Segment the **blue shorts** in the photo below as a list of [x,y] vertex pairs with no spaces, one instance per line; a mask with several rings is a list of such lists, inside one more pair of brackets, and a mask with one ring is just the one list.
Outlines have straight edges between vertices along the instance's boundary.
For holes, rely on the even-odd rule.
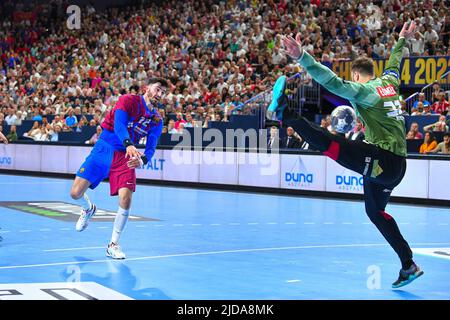
[[93,148],[91,152],[79,169],[76,174],[76,176],[83,178],[89,181],[91,184],[89,188],[93,189],[97,187],[99,183],[108,177],[110,173],[110,169],[112,164],[115,151],[113,147],[102,139],[98,139]]

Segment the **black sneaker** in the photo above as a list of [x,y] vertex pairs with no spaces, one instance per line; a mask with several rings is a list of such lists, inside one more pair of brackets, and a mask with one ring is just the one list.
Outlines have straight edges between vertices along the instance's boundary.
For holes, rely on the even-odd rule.
[[398,288],[406,285],[424,274],[424,273],[414,262],[409,269],[405,270],[401,269],[399,273],[399,278],[392,284],[392,288]]

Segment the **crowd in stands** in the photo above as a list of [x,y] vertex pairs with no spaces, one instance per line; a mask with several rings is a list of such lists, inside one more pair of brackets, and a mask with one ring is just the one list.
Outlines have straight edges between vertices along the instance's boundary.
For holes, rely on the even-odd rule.
[[[450,19],[445,1],[433,0],[416,1],[404,0],[372,1],[317,0],[221,1],[170,0],[164,2],[142,1],[139,7],[112,8],[101,11],[90,5],[81,7],[81,29],[67,29],[66,0],[34,1],[23,4],[10,0],[0,2],[0,124],[10,127],[10,139],[22,138],[43,141],[56,141],[59,132],[82,131],[86,127],[98,127],[106,114],[115,104],[120,96],[127,93],[142,93],[148,77],[164,77],[169,79],[170,87],[166,96],[157,106],[164,119],[164,133],[182,133],[186,127],[208,127],[211,121],[228,121],[231,114],[248,114],[243,102],[271,86],[279,75],[292,75],[300,69],[281,53],[278,35],[301,32],[305,48],[325,64],[364,55],[374,58],[388,58],[398,38],[398,33],[405,21],[415,20],[418,26],[416,36],[404,48],[404,56],[450,55]],[[428,106],[425,97],[421,97],[413,112],[426,113],[426,108],[440,114],[447,112],[449,103],[445,94],[437,89]],[[26,135],[17,138],[16,127],[28,120],[36,121]],[[24,18],[19,12],[33,12]]]

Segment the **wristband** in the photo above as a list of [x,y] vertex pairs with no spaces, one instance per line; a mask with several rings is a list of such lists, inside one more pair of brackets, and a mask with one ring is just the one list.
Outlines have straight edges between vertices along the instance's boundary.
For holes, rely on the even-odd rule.
[[134,146],[134,145],[130,139],[126,139],[123,141],[123,145],[126,147],[130,146]]
[[147,159],[146,155],[144,155],[140,158],[143,163],[143,165],[146,165],[148,162],[148,157]]

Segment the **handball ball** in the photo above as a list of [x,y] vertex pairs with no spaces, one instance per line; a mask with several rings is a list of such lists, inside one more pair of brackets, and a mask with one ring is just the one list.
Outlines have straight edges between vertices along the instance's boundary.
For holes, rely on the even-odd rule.
[[332,129],[339,133],[345,134],[350,131],[355,127],[357,117],[355,111],[351,107],[344,105],[336,107],[332,112],[331,117],[331,125]]

